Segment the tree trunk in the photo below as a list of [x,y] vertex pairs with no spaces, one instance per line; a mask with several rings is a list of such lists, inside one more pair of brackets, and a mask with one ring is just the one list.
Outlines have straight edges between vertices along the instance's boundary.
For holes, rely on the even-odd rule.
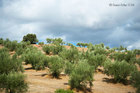
[[10,92],[10,93],[14,93],[11,89]]

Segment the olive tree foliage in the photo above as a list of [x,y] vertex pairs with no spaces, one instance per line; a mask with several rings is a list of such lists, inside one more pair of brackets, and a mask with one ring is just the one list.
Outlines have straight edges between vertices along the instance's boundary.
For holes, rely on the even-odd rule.
[[15,51],[18,55],[21,55],[26,47],[30,45],[30,43],[28,42],[22,42],[18,43],[16,40],[12,41],[11,42],[8,38],[5,40],[2,39],[2,45],[7,48],[11,51]]
[[120,51],[124,51],[122,50],[127,51],[127,48],[126,48],[121,45],[119,46],[121,47],[116,48],[116,50]]
[[132,84],[136,89],[137,87],[137,89],[136,93],[140,93],[140,71],[135,71],[137,72],[132,73],[131,78]]
[[105,62],[107,57],[103,54],[96,54],[96,56],[94,52],[90,52],[88,53],[86,58],[89,64],[95,67],[96,70],[98,66],[103,66],[104,62]]
[[0,44],[3,44],[3,40],[4,42],[3,38],[0,38]]
[[62,49],[65,47],[61,45],[65,44],[64,43],[62,39],[60,38],[51,39],[53,38],[48,38],[46,39],[47,43],[51,44],[49,45],[47,45],[43,46],[43,51],[47,53],[45,54],[51,54],[55,55],[62,51]]
[[28,87],[26,80],[25,82],[25,77],[22,73],[24,70],[22,64],[22,60],[17,57],[17,54],[16,54],[11,57],[9,54],[8,49],[4,48],[2,49],[0,49],[0,90],[4,90],[5,92],[6,93],[23,93],[27,91]]
[[125,81],[127,80],[127,76],[128,78],[135,70],[136,72],[136,66],[134,65],[132,65],[128,63],[125,61],[119,61],[111,62],[111,60],[109,59],[105,62],[104,66],[105,72],[108,76],[113,76],[113,77],[116,82],[120,82],[125,83]]
[[38,44],[42,46],[44,45],[44,42],[39,42]]
[[74,46],[74,45],[70,43],[66,43],[66,45],[70,46]]
[[63,51],[59,53],[59,56],[63,58],[63,59],[68,61],[72,63],[74,63],[78,61],[79,59],[79,52],[77,48],[73,46],[69,49],[63,49]]
[[111,48],[108,46],[106,46],[106,49],[109,50]]
[[54,92],[57,93],[75,93],[71,90],[66,90],[62,89],[58,89]]
[[47,38],[46,40],[48,44],[61,45],[63,45],[64,44],[63,39],[59,38],[53,38],[55,39],[51,38]]
[[4,49],[0,49],[0,74],[4,74],[3,73],[7,74],[12,71],[17,72],[19,71],[22,72],[24,71],[22,64],[22,60],[17,58],[17,55],[16,54],[12,56],[14,57],[11,58],[9,53],[7,49],[3,48]]
[[47,57],[40,51],[36,48],[31,46],[27,48],[22,55],[22,59],[24,60],[26,64],[31,64],[33,69],[39,70],[44,69],[45,69],[45,66],[47,66]]
[[24,74],[16,72],[10,72],[9,74],[5,74],[5,73],[0,75],[0,90],[5,90],[5,93],[23,93],[27,92],[28,86],[27,82],[25,82],[25,80],[26,76]]
[[30,44],[27,42],[21,42],[16,45],[16,49],[15,50],[18,55],[24,54],[23,53],[27,47],[29,47]]
[[134,50],[133,50],[136,55],[140,55],[140,49],[136,49]]
[[102,42],[101,44],[97,44],[95,45],[89,44],[88,49],[88,51],[91,51],[89,52],[93,51],[95,55],[98,54],[102,54],[107,55],[111,52],[105,50],[107,49],[104,48],[104,44]]
[[32,44],[36,44],[38,41],[36,34],[28,34],[24,36],[23,39],[24,42],[30,42]]
[[77,46],[81,47],[85,47],[88,46],[88,43],[77,43]]
[[87,88],[88,84],[90,87],[91,88],[93,86],[92,81],[93,81],[94,67],[89,65],[87,61],[85,60],[80,60],[76,66],[75,66],[70,75],[69,85],[70,85],[72,89],[75,88],[79,89],[83,89]]
[[49,56],[48,65],[48,66],[53,77],[58,78],[59,78],[61,72],[62,72],[64,65],[65,64],[63,59],[61,57],[57,56],[51,56],[50,58]]
[[2,45],[9,49],[10,51],[14,51],[15,50],[18,43],[16,40],[12,41],[11,41],[8,39],[5,40],[4,39]]
[[60,45],[46,45],[44,46],[43,47],[43,51],[47,54],[51,54],[55,55],[62,51],[64,47]]
[[76,64],[74,64],[68,61],[65,61],[65,74],[70,75],[73,70],[73,68],[74,68]]
[[140,58],[138,58],[137,60],[136,58],[136,62],[140,67]]
[[110,55],[110,58],[118,61],[123,61],[124,60],[129,63],[131,64],[135,64],[136,62],[136,56],[135,52],[131,51],[126,51],[128,52],[115,52]]

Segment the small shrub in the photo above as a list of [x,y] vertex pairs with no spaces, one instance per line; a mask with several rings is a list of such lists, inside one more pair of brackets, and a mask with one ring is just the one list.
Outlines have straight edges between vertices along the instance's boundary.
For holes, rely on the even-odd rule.
[[138,89],[137,90],[136,93],[140,93],[140,72],[139,71],[135,71],[137,72],[132,73],[131,80],[134,87]]
[[119,62],[120,61],[111,62],[111,60],[107,60],[104,65],[105,73],[108,75],[113,76],[114,80],[117,82],[121,82],[126,83],[124,82],[128,79],[126,78],[131,75],[131,73],[135,71],[136,70],[136,66],[135,65],[131,65],[125,61]]
[[91,88],[93,84],[92,83],[93,79],[94,67],[90,66],[87,62],[86,60],[82,60],[79,62],[78,63],[73,70],[70,75],[70,78],[69,83],[72,89],[74,88],[81,89],[82,87],[82,89],[87,87],[88,83],[90,87]]
[[57,93],[75,93],[71,90],[66,90],[62,89],[58,89],[54,92]]
[[59,77],[61,72],[62,72],[64,66],[64,62],[63,59],[58,56],[53,56],[49,58],[49,63],[48,63],[50,70],[51,73],[53,77],[59,78],[57,77]]

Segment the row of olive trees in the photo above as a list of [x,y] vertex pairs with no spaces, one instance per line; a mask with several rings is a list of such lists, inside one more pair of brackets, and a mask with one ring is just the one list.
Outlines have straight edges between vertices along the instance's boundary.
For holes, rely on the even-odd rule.
[[[129,76],[136,71],[137,71],[135,64],[137,61],[135,53],[133,51],[117,52],[113,52],[114,53],[111,55],[108,54],[111,53],[112,53],[112,49],[111,51],[106,51],[103,45],[104,44],[99,44],[101,45],[97,45],[91,46],[93,47],[86,52],[82,52],[78,51],[73,45],[70,49],[64,49],[58,54],[65,62],[65,73],[69,75],[70,77],[69,83],[72,88],[80,88],[88,85],[82,85],[82,82],[85,81],[90,82],[84,79],[86,78],[84,77],[82,73],[79,72],[77,73],[80,73],[79,75],[77,74],[73,75],[72,73],[74,72],[75,68],[78,68],[77,65],[79,66],[81,59],[83,60],[87,60],[83,63],[86,63],[91,66],[93,66],[95,70],[96,70],[98,66],[104,66],[105,72],[105,74],[110,75],[113,77],[116,82],[123,82],[127,81]],[[112,59],[116,60],[114,61],[116,62],[108,61],[108,57],[113,55]],[[79,67],[80,70],[81,69],[84,73],[84,70],[80,68],[82,68],[83,67]],[[80,77],[84,80],[78,81],[80,78]],[[85,68],[86,70],[86,67]],[[78,79],[77,77],[78,76]],[[75,82],[76,81],[78,82]]]
[[66,43],[62,41],[64,40],[60,38],[54,38],[56,39],[51,38],[47,38],[46,40],[48,44],[61,45],[62,45]]
[[85,47],[88,46],[88,43],[77,43],[77,46],[81,47]]
[[[22,59],[24,60],[26,64],[31,64],[33,69],[40,70],[46,68],[44,67],[48,67],[52,76],[56,78],[60,78],[59,77],[62,71],[65,71],[70,77],[69,83],[72,89],[73,88],[78,88],[76,89],[85,88],[89,85],[90,87],[94,84],[92,84],[94,71],[95,71],[94,65],[90,66],[90,65],[86,59],[85,60],[81,60],[79,59],[83,57],[82,56],[83,52],[79,52],[77,48],[73,46],[69,49],[67,49],[63,48],[62,51],[59,51],[58,54],[59,55],[47,56],[39,51],[39,50],[34,47],[28,47],[24,52],[22,55]],[[67,66],[70,64],[72,67],[73,68],[69,68],[69,70]],[[58,46],[56,45],[49,45],[52,46]],[[82,72],[86,72],[88,74],[86,74]],[[58,45],[61,46],[63,45]],[[57,49],[60,50],[62,49]],[[67,72],[68,70],[68,74]]]

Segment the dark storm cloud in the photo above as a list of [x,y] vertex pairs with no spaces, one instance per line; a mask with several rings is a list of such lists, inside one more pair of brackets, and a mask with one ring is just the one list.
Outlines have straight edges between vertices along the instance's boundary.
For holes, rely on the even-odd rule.
[[38,35],[39,40],[43,40],[44,42],[47,37],[60,37],[64,39],[65,41],[70,42],[92,42],[93,44],[102,43],[102,42],[112,47],[123,45],[129,48],[129,49],[136,48],[140,48],[140,13],[138,12],[140,8],[139,4],[140,4],[139,0],[129,0],[125,1],[125,3],[130,2],[135,4],[135,6],[131,7],[110,7],[107,5],[111,2],[117,3],[118,2],[124,2],[117,0],[119,1],[113,0],[78,0],[60,0],[59,2],[56,0],[39,0],[41,1],[35,0],[0,0],[0,37],[7,38],[9,38],[13,40],[15,39],[20,41],[25,34],[30,33],[34,33]]

